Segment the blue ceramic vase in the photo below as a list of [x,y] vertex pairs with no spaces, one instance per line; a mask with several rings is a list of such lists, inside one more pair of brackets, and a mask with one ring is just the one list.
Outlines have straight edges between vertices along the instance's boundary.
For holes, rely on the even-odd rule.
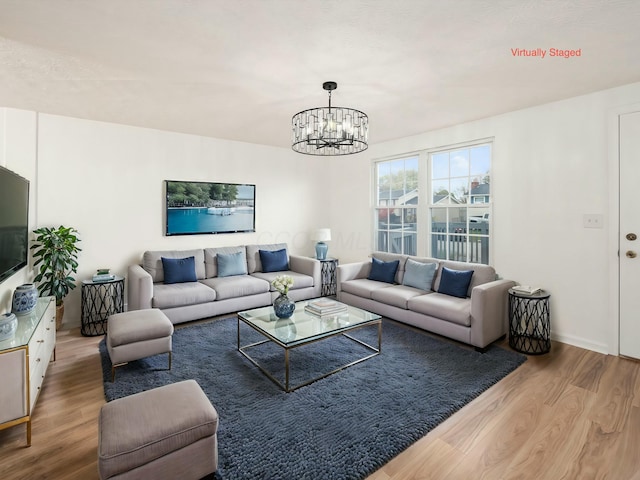
[[38,296],[38,291],[35,285],[30,283],[28,283],[17,287],[13,295],[12,308],[12,312],[16,315],[26,315],[32,312],[35,308]]
[[280,294],[273,302],[274,311],[276,316],[279,318],[287,318],[291,317],[295,309],[295,303],[290,300],[286,295]]

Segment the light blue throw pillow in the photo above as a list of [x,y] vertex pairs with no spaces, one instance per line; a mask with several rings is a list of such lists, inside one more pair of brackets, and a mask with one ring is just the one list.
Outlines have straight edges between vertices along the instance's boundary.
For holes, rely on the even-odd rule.
[[434,277],[437,269],[437,263],[423,263],[411,259],[407,259],[405,267],[405,271],[403,279],[403,285],[410,286],[425,291],[430,291],[432,286]]
[[223,277],[239,275],[244,275],[248,273],[246,259],[244,251],[240,251],[230,254],[224,254],[218,253],[217,255],[218,277]]

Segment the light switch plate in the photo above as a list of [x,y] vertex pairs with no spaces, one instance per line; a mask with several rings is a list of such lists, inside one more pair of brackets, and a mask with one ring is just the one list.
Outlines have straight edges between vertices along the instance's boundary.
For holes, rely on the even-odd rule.
[[603,215],[599,214],[583,214],[583,224],[584,228],[603,228]]

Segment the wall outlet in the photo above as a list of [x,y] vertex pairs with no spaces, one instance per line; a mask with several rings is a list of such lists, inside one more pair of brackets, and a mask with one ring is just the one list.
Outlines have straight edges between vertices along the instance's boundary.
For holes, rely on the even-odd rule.
[[599,214],[583,214],[583,224],[584,228],[603,228],[603,215]]

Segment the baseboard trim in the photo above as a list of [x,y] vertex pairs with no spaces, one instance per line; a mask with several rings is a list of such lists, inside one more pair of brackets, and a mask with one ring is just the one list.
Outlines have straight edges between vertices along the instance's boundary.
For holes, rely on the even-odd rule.
[[584,338],[571,335],[566,335],[554,333],[550,336],[552,340],[582,348],[604,354],[610,354],[608,345],[604,343],[593,342]]

